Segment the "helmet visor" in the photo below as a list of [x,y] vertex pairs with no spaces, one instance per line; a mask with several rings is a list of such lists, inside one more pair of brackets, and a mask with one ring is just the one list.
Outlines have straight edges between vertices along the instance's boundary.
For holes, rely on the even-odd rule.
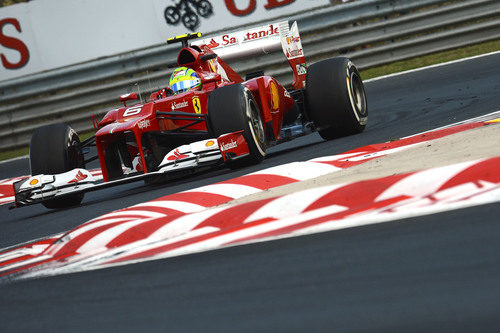
[[190,78],[179,81],[174,83],[170,85],[170,89],[175,93],[179,93],[187,91],[192,89],[192,88],[200,86],[201,84],[200,80],[198,78],[190,77]]

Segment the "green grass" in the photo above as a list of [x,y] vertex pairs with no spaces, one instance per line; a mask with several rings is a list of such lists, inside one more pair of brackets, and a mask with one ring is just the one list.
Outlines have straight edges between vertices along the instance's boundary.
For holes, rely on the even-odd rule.
[[446,62],[459,59],[492,52],[500,50],[500,40],[492,41],[465,47],[436,53],[393,63],[361,71],[361,75],[364,80],[381,76],[413,69],[427,66]]
[[28,155],[29,153],[29,149],[28,147],[24,147],[24,148],[15,149],[11,150],[3,151],[5,152],[0,152],[0,160],[6,160],[22,156]]
[[[500,50],[500,40],[494,40],[496,41],[487,42],[457,49],[432,54],[407,60],[401,61],[386,65],[361,71],[361,75],[364,80],[390,74],[413,69],[459,59],[487,53]],[[0,152],[0,160],[5,160],[21,156],[27,155],[30,149],[26,148],[19,148],[21,149],[16,149]],[[89,137],[94,133],[88,132],[86,133],[80,134],[81,140],[83,140]]]

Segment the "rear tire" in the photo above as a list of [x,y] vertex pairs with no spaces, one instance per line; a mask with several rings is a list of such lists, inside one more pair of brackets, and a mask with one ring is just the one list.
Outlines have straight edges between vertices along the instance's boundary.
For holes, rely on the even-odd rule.
[[[30,144],[30,166],[32,175],[43,174],[56,174],[63,173],[78,168],[84,168],[84,161],[80,149],[80,141],[78,135],[72,128],[65,124],[53,124],[39,128],[33,133]],[[46,201],[41,204],[48,208],[61,208],[78,205],[83,199],[84,193],[61,197],[56,199]]]
[[248,145],[250,154],[247,156],[234,160],[226,159],[226,163],[229,167],[234,168],[260,163],[264,158],[266,154],[266,147],[264,127],[258,105],[249,89],[239,83],[219,88],[211,92],[208,101],[208,115],[207,124],[211,134],[215,137],[219,137],[220,135],[243,130],[243,135]]
[[362,132],[365,128],[368,118],[368,109],[366,96],[363,83],[358,71],[352,62],[348,58],[342,57],[338,57],[324,60],[313,64],[308,68],[306,79],[306,111],[318,130],[320,136],[327,140]]

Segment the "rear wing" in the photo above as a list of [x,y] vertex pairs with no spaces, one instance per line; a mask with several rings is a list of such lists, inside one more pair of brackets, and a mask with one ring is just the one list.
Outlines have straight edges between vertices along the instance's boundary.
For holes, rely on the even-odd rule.
[[288,21],[283,21],[261,26],[247,29],[226,34],[202,39],[192,43],[199,46],[206,45],[210,48],[220,57],[224,60],[238,59],[253,56],[267,54],[282,49],[282,50],[292,69],[294,76],[293,86],[295,90],[305,87],[306,63],[298,29],[296,21],[290,28]]

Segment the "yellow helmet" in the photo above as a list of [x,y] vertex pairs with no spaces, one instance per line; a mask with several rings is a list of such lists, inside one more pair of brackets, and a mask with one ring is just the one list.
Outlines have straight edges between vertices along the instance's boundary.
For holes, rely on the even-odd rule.
[[179,67],[175,69],[170,78],[169,84],[169,88],[175,93],[179,93],[195,89],[201,89],[201,80],[197,73],[193,70],[189,68],[185,67]]

